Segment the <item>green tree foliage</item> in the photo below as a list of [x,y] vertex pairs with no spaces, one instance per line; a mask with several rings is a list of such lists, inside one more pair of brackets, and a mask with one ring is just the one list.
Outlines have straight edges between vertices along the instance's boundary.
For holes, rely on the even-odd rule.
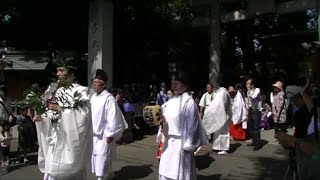
[[[120,68],[114,72],[119,72],[118,77],[119,84],[124,79],[131,81],[135,81],[142,76],[149,79],[154,71],[161,79],[169,77],[166,71],[168,65],[168,61],[173,61],[177,59],[181,59],[191,52],[190,48],[191,34],[191,25],[193,17],[189,0],[114,0],[115,13],[114,22],[114,46],[115,66]],[[5,40],[7,46],[18,49],[33,50],[47,50],[51,51],[62,50],[74,50],[82,52],[87,52],[88,14],[89,0],[72,1],[54,0],[41,1],[39,0],[28,1],[18,0],[1,0],[0,13],[0,40]],[[153,68],[156,63],[160,68]],[[142,69],[148,69],[143,72]]]
[[[116,1],[115,7],[117,11],[115,21],[116,25],[115,34],[116,44],[115,49],[116,59],[121,59],[121,63],[125,63],[129,66],[121,67],[123,71],[117,76],[121,79],[126,79],[129,81],[134,81],[142,77],[147,78],[142,80],[147,82],[154,72],[159,80],[163,80],[168,77],[168,62],[183,58],[190,50],[187,45],[191,38],[191,24],[193,16],[189,4],[189,0],[142,0],[138,1],[132,0],[123,0],[121,1]],[[128,52],[125,54],[122,52]]]
[[0,40],[6,40],[8,45],[17,49],[38,50],[44,50],[49,48],[49,44],[54,45],[60,48],[69,49],[75,49],[84,50],[87,46],[87,13],[88,3],[85,1],[71,1],[53,0],[45,1],[35,0],[31,1],[13,0],[1,0],[0,19]]

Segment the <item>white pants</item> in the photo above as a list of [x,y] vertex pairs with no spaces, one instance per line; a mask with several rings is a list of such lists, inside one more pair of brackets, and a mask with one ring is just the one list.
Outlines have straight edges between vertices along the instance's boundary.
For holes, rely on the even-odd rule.
[[84,169],[75,174],[71,174],[66,177],[58,177],[60,176],[56,177],[52,176],[48,173],[45,173],[44,176],[43,180],[87,180],[87,176],[86,176],[87,174],[86,169]]
[[51,174],[45,173],[43,180],[56,180],[54,178],[49,175]]
[[174,180],[169,178],[168,178],[161,175],[159,175],[159,180]]
[[229,123],[225,123],[227,124],[219,130],[214,133],[213,142],[213,144],[212,149],[215,150],[224,151],[228,151],[230,147],[230,136],[229,127]]
[[161,156],[161,158],[159,166],[159,180],[169,180],[173,179],[178,180],[196,180],[196,173],[195,160],[193,152],[187,152],[181,149],[181,139],[172,136],[168,136],[163,148],[164,150]]
[[97,155],[93,154],[92,157],[92,173],[96,173],[94,174],[98,177],[103,177],[112,172],[112,160],[110,156],[111,155]]

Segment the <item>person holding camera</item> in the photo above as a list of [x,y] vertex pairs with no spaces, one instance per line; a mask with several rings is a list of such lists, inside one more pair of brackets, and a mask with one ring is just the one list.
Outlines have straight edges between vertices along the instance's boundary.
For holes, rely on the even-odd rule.
[[246,82],[247,91],[248,103],[248,128],[249,134],[252,138],[252,142],[246,145],[249,146],[254,146],[253,150],[256,151],[258,150],[262,147],[261,142],[261,134],[260,129],[262,104],[261,97],[261,93],[260,89],[255,86],[255,81],[253,78],[249,78]]
[[[295,150],[294,151],[298,154],[305,157],[311,156],[310,160],[303,165],[304,169],[300,167],[302,166],[298,166],[297,173],[299,180],[314,180],[320,178],[320,173],[319,169],[320,165],[320,141],[319,137],[320,133],[319,134],[320,122],[319,118],[320,108],[319,97],[314,98],[310,95],[308,91],[310,86],[310,82],[308,78],[305,86],[302,90],[301,94],[306,105],[311,115],[311,121],[308,126],[307,133],[308,136],[304,138],[298,138],[287,134],[283,132],[278,132],[275,137],[278,139],[280,144],[286,148]],[[297,162],[298,165],[305,162]],[[299,159],[296,160],[299,161]]]

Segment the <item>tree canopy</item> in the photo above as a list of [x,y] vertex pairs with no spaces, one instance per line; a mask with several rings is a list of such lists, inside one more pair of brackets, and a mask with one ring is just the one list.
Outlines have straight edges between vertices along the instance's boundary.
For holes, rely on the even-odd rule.
[[[125,80],[130,81],[139,81],[148,82],[152,77],[156,81],[169,81],[168,64],[172,62],[194,62],[196,68],[202,72],[207,77],[207,65],[209,57],[209,27],[193,28],[192,23],[196,11],[190,7],[190,0],[114,0],[114,44],[115,82],[120,83]],[[89,0],[72,1],[54,0],[41,1],[37,0],[28,1],[18,0],[1,0],[0,13],[0,40],[3,45],[18,49],[35,50],[46,50],[53,51],[57,49],[68,50],[75,50],[82,53],[87,53],[88,29],[88,12]],[[233,67],[241,67],[246,71],[253,67],[254,62],[275,58],[273,50],[279,48],[273,42],[282,42],[280,38],[289,39],[301,39],[308,37],[307,41],[315,38],[312,36],[299,35],[304,37],[302,38],[295,36],[302,31],[313,31],[317,26],[317,10],[310,10],[306,12],[284,15],[270,14],[258,16],[254,19],[225,24],[222,25],[222,44],[223,52],[222,59],[223,73],[230,73]],[[222,7],[230,10],[244,8],[246,4],[241,3],[235,6]],[[282,57],[278,65],[286,64],[286,60]],[[297,46],[297,42],[291,44],[287,41],[286,46]],[[279,35],[280,39],[274,35]]]

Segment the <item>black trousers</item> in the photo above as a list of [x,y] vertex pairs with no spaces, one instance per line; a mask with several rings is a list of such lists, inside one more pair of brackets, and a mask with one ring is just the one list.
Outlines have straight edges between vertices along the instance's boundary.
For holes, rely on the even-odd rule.
[[275,123],[274,126],[275,133],[282,132],[287,133],[287,128],[286,123]]
[[260,143],[261,138],[260,129],[261,115],[261,111],[253,109],[249,109],[248,120],[248,127],[249,135],[251,136],[253,144],[255,145],[259,145]]

